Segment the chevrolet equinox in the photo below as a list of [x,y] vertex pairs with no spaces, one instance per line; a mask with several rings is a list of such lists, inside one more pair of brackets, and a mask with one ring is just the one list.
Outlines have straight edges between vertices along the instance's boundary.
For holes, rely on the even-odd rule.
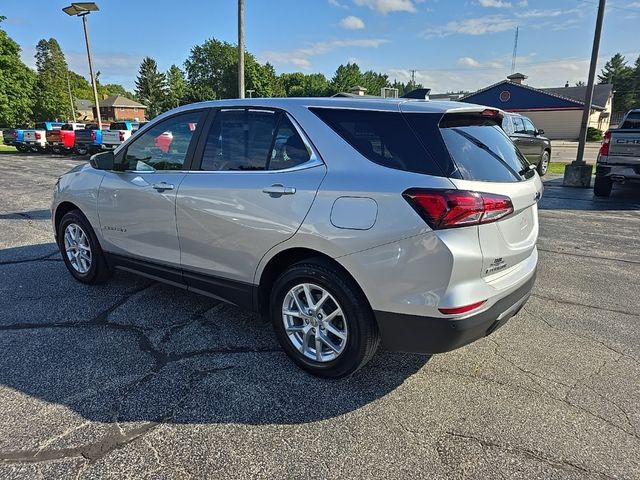
[[349,375],[365,364],[380,346],[395,351],[434,353],[449,351],[490,334],[518,312],[530,294],[536,273],[538,224],[537,203],[543,190],[539,176],[501,128],[502,113],[490,108],[451,102],[393,99],[298,98],[212,101],[184,106],[157,117],[113,151],[94,155],[88,164],[76,167],[58,179],[53,195],[52,216],[57,243],[69,272],[80,282],[94,284],[105,281],[117,267],[259,312],[270,318],[283,349],[295,363],[315,375],[335,378]]

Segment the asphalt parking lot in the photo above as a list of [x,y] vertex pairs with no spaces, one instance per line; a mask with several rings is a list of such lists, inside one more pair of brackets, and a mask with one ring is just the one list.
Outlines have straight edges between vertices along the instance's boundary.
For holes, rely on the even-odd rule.
[[371,364],[346,381],[322,381],[299,371],[282,353],[270,329],[258,317],[216,301],[121,272],[104,286],[88,287],[75,282],[67,272],[53,242],[49,211],[50,193],[57,177],[84,159],[0,153],[0,478],[447,478],[640,479],[640,192],[615,186],[611,199],[593,199],[590,190],[562,189],[560,179],[548,179],[540,208],[540,265],[535,291],[523,311],[491,336],[454,352],[433,356],[379,353]]

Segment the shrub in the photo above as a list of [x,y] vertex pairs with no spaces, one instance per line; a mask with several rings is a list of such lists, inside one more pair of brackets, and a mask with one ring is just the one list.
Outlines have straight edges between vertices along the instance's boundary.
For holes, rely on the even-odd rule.
[[599,129],[592,127],[588,127],[587,134],[587,141],[601,141],[603,138],[603,131]]

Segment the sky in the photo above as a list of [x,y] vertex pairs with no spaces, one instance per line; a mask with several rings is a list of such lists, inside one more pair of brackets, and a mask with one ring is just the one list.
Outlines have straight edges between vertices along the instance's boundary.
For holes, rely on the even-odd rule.
[[[516,26],[519,30],[516,70],[529,76],[527,84],[537,87],[554,87],[587,79],[598,0],[245,0],[245,46],[259,61],[272,63],[278,73],[300,71],[307,73],[322,72],[329,78],[340,64],[355,60],[363,70],[372,69],[389,75],[390,80],[407,81],[415,69],[415,79],[436,93],[475,90],[499,81],[510,74]],[[100,10],[88,16],[95,66],[103,83],[120,83],[132,90],[142,57],[152,56],[164,71],[172,64],[182,65],[192,47],[212,37],[233,43],[237,43],[237,0],[97,0]],[[50,0],[0,0],[0,14],[8,18],[1,25],[22,47],[23,61],[33,67],[35,46],[39,39],[53,37],[60,43],[71,69],[89,78],[81,20],[64,14],[61,10],[70,1]],[[608,0],[599,58],[599,68],[617,51],[633,63],[640,53],[637,31],[640,17],[640,0]]]

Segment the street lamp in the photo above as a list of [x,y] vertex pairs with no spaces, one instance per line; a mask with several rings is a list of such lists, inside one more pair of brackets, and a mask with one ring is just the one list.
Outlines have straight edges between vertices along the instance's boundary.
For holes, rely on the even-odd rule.
[[88,30],[88,24],[86,16],[93,11],[98,11],[99,9],[96,3],[90,2],[80,2],[78,3],[73,3],[69,6],[62,9],[68,16],[77,16],[82,17],[88,58],[89,68],[93,90],[95,103],[97,120],[99,129],[102,129],[102,126],[98,96],[95,77],[93,69],[93,63]]

